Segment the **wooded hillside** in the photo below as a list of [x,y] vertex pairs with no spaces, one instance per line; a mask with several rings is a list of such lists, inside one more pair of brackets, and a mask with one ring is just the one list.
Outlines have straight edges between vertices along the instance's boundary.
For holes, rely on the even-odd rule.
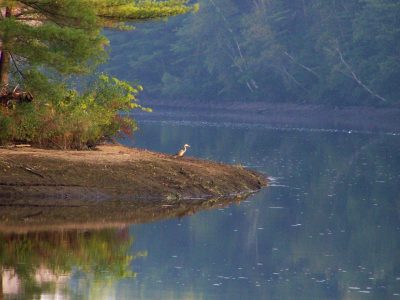
[[228,0],[199,0],[200,8],[198,13],[182,16],[167,23],[161,22],[138,25],[136,31],[128,33],[108,32],[112,47],[111,61],[105,69],[127,80],[136,80],[143,84],[148,98],[159,99],[210,101],[255,101],[309,103],[336,105],[357,105],[390,106],[400,102],[400,2],[393,0],[343,0],[331,1],[309,0],[258,0],[250,1]]

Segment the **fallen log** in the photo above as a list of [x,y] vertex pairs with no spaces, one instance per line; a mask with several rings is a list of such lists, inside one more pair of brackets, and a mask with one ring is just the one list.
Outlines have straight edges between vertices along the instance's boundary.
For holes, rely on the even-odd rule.
[[29,103],[33,101],[33,95],[29,92],[24,92],[19,90],[18,85],[12,90],[14,91],[10,91],[6,88],[3,88],[3,89],[0,95],[0,104],[3,106],[7,107],[11,107],[14,105],[22,103]]

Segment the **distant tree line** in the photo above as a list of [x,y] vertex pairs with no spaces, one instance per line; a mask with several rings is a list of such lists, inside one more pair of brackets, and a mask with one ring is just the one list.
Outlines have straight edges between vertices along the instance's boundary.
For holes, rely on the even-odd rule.
[[165,99],[201,101],[254,101],[326,104],[335,106],[350,105],[362,105],[387,106],[398,105],[400,98],[400,2],[396,0],[338,0],[332,1],[310,0],[256,0],[250,1],[228,0],[199,0],[200,9],[197,13],[183,16],[166,23],[160,22],[140,25],[138,30],[131,33],[107,32],[113,46],[110,63],[105,69],[127,80],[140,80],[147,91],[147,96],[156,99]]

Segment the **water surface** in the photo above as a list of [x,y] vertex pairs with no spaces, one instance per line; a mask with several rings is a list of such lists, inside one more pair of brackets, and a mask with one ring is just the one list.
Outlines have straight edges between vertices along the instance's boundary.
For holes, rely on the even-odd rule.
[[[141,120],[139,131],[133,140],[123,140],[129,145],[172,154],[184,143],[190,143],[189,155],[234,164],[240,164],[267,174],[271,179],[271,186],[241,203],[180,218],[120,228],[94,231],[21,235],[2,235],[1,263],[7,272],[3,272],[3,292],[6,299],[33,297],[59,295],[60,299],[371,299],[400,299],[400,152],[400,136],[392,132],[360,132],[352,130],[325,130],[295,128],[282,130],[261,125],[196,123],[190,122],[163,122]],[[12,289],[12,271],[29,283]],[[37,280],[38,275],[46,273],[56,278]],[[26,249],[27,255],[16,255],[16,249],[22,253]],[[21,262],[21,257],[31,257]]]

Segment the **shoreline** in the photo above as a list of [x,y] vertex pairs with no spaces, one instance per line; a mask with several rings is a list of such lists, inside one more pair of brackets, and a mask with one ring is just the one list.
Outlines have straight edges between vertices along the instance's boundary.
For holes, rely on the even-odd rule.
[[92,151],[48,150],[29,147],[15,148],[0,148],[0,229],[12,224],[19,224],[23,227],[47,223],[56,224],[91,222],[92,223],[137,222],[171,216],[185,215],[197,210],[242,199],[268,185],[265,176],[242,167],[188,157],[177,159],[170,155],[117,145],[103,145]]
[[152,107],[153,113],[135,112],[131,114],[135,119],[154,120],[202,121],[219,123],[224,122],[231,122],[253,124],[264,124],[273,127],[279,127],[284,128],[297,127],[331,129],[343,129],[367,131],[389,131],[400,132],[400,108],[349,107],[344,107],[336,108],[320,105],[274,104],[259,102],[244,103],[242,102],[214,103],[213,106],[206,103],[192,102],[184,102],[146,101],[144,106]]
[[122,199],[175,199],[208,198],[226,196],[257,190],[266,184],[266,180],[262,175],[250,170],[246,170],[241,166],[230,165],[189,157],[175,158],[171,155],[117,145],[100,145],[95,150],[87,151],[63,150],[51,150],[27,147],[0,148],[0,195],[2,199],[19,197],[40,198],[65,198],[106,200],[115,198]]

